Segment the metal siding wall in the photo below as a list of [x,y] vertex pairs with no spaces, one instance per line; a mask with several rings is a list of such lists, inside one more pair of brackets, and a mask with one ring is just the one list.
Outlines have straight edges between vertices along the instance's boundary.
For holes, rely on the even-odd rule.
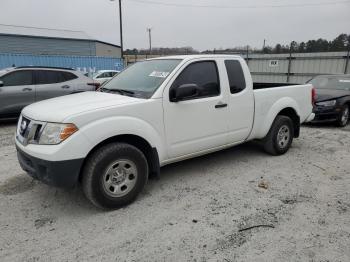
[[18,53],[23,54],[46,55],[67,55],[88,56],[92,56],[96,55],[96,46],[94,41],[87,41],[64,39],[41,38],[18,36],[12,36],[0,35],[0,53]]
[[74,68],[82,71],[109,70],[123,70],[123,63],[121,59],[117,58],[100,57],[90,56],[91,57],[85,56],[39,56],[19,54],[0,54],[0,69],[10,67],[13,65],[18,66],[42,66],[65,67]]
[[[344,74],[347,52],[325,52],[323,53],[298,53],[292,54],[289,82],[292,83],[303,83],[318,74]],[[248,64],[255,82],[270,82],[274,83],[279,82],[283,83],[287,81],[289,58],[289,54],[268,54],[264,55],[258,54],[251,54],[249,57],[249,62]],[[269,60],[278,60],[278,67],[269,67]],[[346,72],[350,73],[350,63]]]
[[109,57],[121,57],[121,48],[109,45],[102,43],[96,42],[96,56]]
[[268,75],[264,75],[252,74],[253,82],[270,83],[282,83],[286,82],[286,76],[272,75],[274,76]]

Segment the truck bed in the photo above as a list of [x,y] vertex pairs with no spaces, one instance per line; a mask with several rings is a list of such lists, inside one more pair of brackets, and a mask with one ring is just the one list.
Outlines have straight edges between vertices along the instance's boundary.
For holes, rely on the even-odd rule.
[[265,136],[273,121],[275,116],[280,110],[280,106],[281,104],[284,108],[287,103],[298,112],[295,112],[299,115],[301,124],[306,120],[312,111],[311,95],[312,85],[308,84],[304,85],[297,85],[283,84],[283,86],[272,85],[273,89],[266,84],[266,88],[261,87],[254,90],[255,108],[255,114],[253,127],[250,138],[257,139],[261,139]]
[[263,89],[279,87],[288,86],[293,86],[298,85],[300,84],[286,83],[266,83],[254,82],[253,84],[253,88],[254,90]]

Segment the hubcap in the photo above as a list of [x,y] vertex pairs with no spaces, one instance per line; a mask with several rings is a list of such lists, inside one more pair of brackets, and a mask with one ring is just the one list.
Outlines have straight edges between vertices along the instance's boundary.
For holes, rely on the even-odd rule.
[[288,126],[287,125],[283,125],[279,130],[277,136],[277,142],[280,148],[284,149],[288,144],[289,143],[290,135],[290,130]]
[[348,108],[347,106],[343,112],[341,119],[341,121],[343,125],[347,124],[347,123],[349,119],[349,106]]
[[117,160],[108,167],[103,177],[103,187],[105,191],[109,196],[114,197],[121,197],[129,193],[134,187],[136,183],[137,177],[137,169],[135,163],[129,160]]

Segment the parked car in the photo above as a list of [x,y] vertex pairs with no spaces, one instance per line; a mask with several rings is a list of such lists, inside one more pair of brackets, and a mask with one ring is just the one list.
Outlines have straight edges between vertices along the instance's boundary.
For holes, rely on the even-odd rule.
[[33,67],[17,67],[5,69],[0,71],[0,118],[18,116],[24,107],[32,103],[46,99],[86,91],[91,91],[95,90],[99,87],[99,83],[94,83],[90,78],[86,77],[79,72],[72,69],[65,68]]
[[308,82],[316,88],[316,102],[314,110],[315,116],[314,122],[330,121],[334,121],[338,126],[342,127],[346,126],[349,122],[350,100],[350,75],[321,75],[323,76],[318,76]]
[[108,81],[112,78],[121,71],[111,70],[100,70],[92,75],[93,80],[94,80],[100,83],[101,85]]
[[24,108],[19,122],[16,137],[19,163],[24,170],[33,177],[53,186],[70,187],[81,181],[86,197],[95,205],[106,208],[115,208],[131,203],[141,191],[150,175],[159,175],[161,166],[220,150],[252,140],[261,140],[266,151],[273,155],[280,155],[287,152],[294,138],[299,136],[300,124],[313,120],[313,94],[312,85],[303,85],[271,87],[258,84],[259,90],[254,90],[252,79],[247,65],[242,57],[226,55],[195,55],[157,58],[137,63],[129,67],[100,88],[100,92],[88,92],[40,102]]

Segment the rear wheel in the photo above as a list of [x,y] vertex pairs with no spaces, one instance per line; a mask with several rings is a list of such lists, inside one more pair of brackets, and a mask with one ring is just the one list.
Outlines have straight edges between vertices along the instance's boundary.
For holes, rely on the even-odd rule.
[[341,127],[345,127],[348,123],[349,122],[349,118],[350,112],[349,105],[345,105],[342,110],[340,114],[339,118],[337,122],[337,125]]
[[288,117],[279,115],[277,116],[272,125],[269,132],[264,140],[264,150],[268,153],[272,155],[282,155],[288,151],[292,143],[294,136],[294,131],[293,124],[292,120]]
[[124,206],[133,202],[142,190],[148,179],[148,166],[146,158],[142,152],[137,148],[131,145],[123,143],[112,143],[114,144],[109,144],[99,149],[90,156],[84,168],[82,183],[84,192],[86,196],[94,205],[104,208],[117,208]]

